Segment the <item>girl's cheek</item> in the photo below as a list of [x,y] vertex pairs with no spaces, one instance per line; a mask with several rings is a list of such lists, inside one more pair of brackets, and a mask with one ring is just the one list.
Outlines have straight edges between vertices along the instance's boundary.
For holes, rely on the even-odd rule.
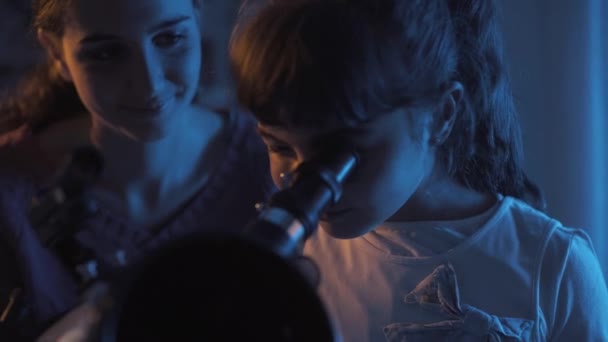
[[279,189],[283,188],[283,179],[281,176],[282,173],[290,173],[290,163],[285,161],[281,158],[275,157],[271,155],[270,157],[271,169],[271,175],[274,183]]

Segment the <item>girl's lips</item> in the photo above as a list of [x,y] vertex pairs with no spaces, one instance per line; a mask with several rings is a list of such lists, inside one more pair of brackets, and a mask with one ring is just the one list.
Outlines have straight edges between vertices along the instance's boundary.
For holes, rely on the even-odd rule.
[[156,116],[160,115],[166,110],[172,101],[168,98],[167,100],[159,101],[151,105],[147,106],[122,106],[123,110],[141,115],[145,115]]

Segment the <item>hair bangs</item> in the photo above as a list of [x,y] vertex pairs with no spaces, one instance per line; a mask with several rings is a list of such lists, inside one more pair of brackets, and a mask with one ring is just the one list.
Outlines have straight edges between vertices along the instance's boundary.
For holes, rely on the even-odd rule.
[[[261,12],[251,21],[236,29],[231,45],[231,59],[234,75],[237,81],[237,96],[240,104],[255,115],[259,121],[270,125],[305,126],[354,126],[370,119],[369,114],[374,112],[380,101],[372,98],[374,81],[369,79],[369,61],[365,51],[373,51],[370,47],[362,46],[361,42],[371,41],[359,37],[348,29],[356,19],[350,13],[340,13],[344,8],[315,7],[315,2],[296,3],[289,6],[271,7]],[[376,76],[382,73],[375,71]]]

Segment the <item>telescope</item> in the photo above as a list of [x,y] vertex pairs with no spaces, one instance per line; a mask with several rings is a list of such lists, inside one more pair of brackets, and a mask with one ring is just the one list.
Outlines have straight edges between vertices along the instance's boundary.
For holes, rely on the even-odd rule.
[[[99,342],[146,341],[281,341],[289,342],[310,341],[341,341],[340,337],[316,290],[320,276],[313,261],[304,257],[302,251],[305,241],[316,231],[321,214],[341,199],[343,184],[357,165],[357,156],[353,149],[344,147],[329,149],[312,160],[302,163],[287,177],[288,183],[258,208],[259,215],[237,233],[224,233],[235,229],[216,229],[212,232],[195,234],[172,242],[138,263],[114,271],[109,274],[93,275],[75,271],[86,284],[100,280],[109,284],[113,300],[112,309],[104,317],[101,323]],[[82,270],[82,260],[90,264],[91,260],[80,257],[80,265],[74,265],[74,260],[64,259],[74,269]]]

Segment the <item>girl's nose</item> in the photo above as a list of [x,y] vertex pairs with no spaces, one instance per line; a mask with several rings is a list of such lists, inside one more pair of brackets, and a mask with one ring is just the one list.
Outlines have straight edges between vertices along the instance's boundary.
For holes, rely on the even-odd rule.
[[133,67],[130,77],[130,84],[136,96],[140,98],[141,101],[148,102],[154,102],[154,98],[162,97],[164,78],[164,73],[161,60],[152,51],[142,51],[140,58],[135,61]]

